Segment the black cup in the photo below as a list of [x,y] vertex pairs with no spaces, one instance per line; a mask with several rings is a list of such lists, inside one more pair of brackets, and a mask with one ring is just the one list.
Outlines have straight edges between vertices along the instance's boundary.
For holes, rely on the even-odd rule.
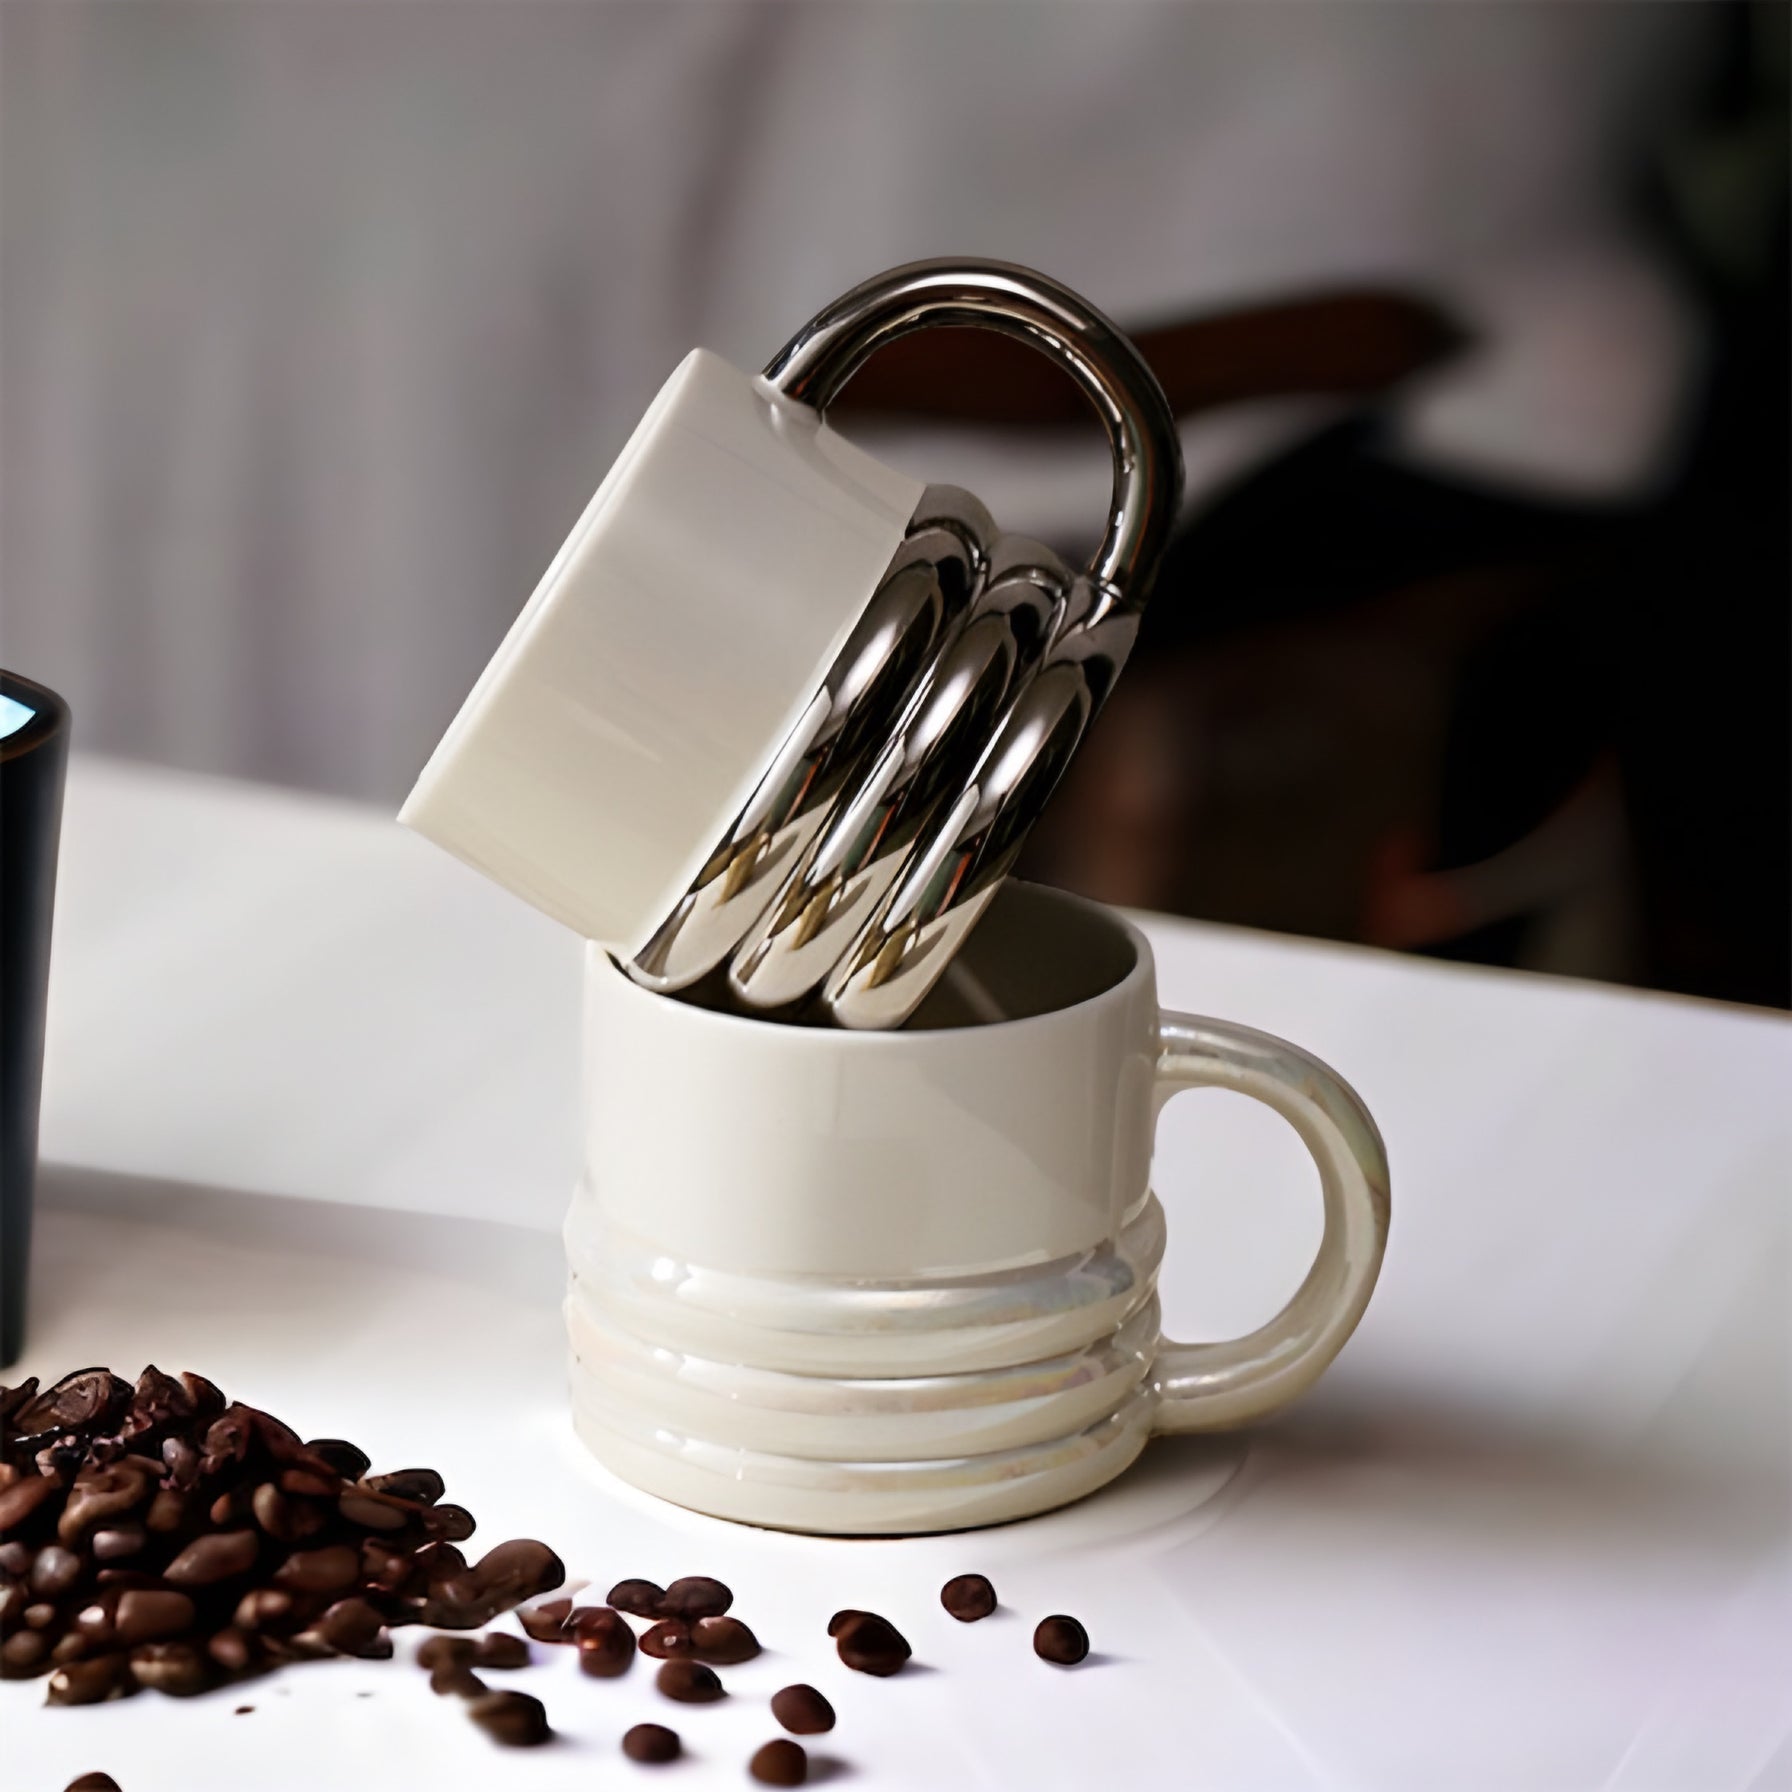
[[56,859],[69,728],[68,707],[52,691],[0,670],[0,1369],[16,1360],[23,1346]]

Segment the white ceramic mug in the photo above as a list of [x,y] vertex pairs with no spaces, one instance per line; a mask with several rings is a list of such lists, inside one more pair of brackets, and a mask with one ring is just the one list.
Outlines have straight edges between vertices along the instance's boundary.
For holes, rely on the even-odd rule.
[[[567,1222],[572,1401],[579,1433],[602,1461],[631,1482],[689,1508],[753,1524],[843,1535],[921,1532],[1010,1520],[1086,1495],[1129,1466],[1151,1434],[1232,1427],[1277,1410],[1312,1385],[1356,1326],[1376,1281],[1388,1227],[1387,1159],[1371,1116],[1336,1073],[1297,1047],[1237,1025],[1160,1011],[1149,944],[1118,915],[1071,897],[1011,882],[922,1012],[901,1032],[851,1033],[777,1025],[666,999],[638,988],[599,950],[590,951],[586,981],[585,1174]],[[1264,1102],[1293,1124],[1320,1170],[1325,1232],[1312,1268],[1284,1310],[1260,1330],[1233,1342],[1186,1346],[1161,1338],[1155,1289],[1166,1221],[1148,1183],[1156,1115],[1174,1093],[1203,1086],[1232,1089]]]

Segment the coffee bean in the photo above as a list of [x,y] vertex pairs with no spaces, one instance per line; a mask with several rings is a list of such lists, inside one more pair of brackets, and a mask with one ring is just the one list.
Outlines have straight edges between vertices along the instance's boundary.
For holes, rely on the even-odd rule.
[[[36,1552],[30,1546],[19,1540],[14,1540],[0,1545],[0,1572],[22,1578],[30,1572]],[[16,1471],[11,1470],[9,1465],[5,1465],[12,1474],[16,1477]],[[2,1485],[9,1486],[14,1482],[8,1481]]]
[[276,1478],[276,1484],[281,1492],[297,1497],[324,1500],[335,1500],[342,1491],[342,1477],[333,1471],[300,1467],[283,1469]]
[[329,1467],[346,1480],[355,1481],[365,1474],[370,1465],[369,1457],[355,1445],[344,1440],[331,1438],[309,1440],[304,1446],[307,1453],[323,1460]]
[[285,1492],[272,1482],[264,1482],[255,1488],[251,1501],[251,1508],[256,1522],[267,1535],[279,1542],[290,1544],[304,1540],[322,1530],[327,1521],[327,1511],[319,1502]]
[[58,1540],[65,1546],[76,1546],[88,1533],[127,1513],[149,1498],[152,1484],[149,1478],[136,1468],[116,1465],[82,1469],[70,1489],[56,1527]]
[[643,1579],[627,1579],[616,1584],[610,1591],[606,1603],[616,1610],[642,1617],[658,1617],[666,1591],[657,1584]]
[[565,1623],[573,1608],[572,1601],[566,1597],[547,1601],[537,1606],[521,1608],[517,1615],[523,1629],[530,1638],[544,1643],[572,1643],[574,1639]]
[[69,1630],[51,1649],[49,1659],[50,1665],[60,1665],[103,1651],[91,1644],[90,1640],[74,1630]]
[[467,1665],[471,1663],[477,1648],[476,1640],[461,1636],[434,1635],[428,1638],[418,1646],[415,1659],[422,1668],[431,1670],[448,1665]]
[[488,1595],[510,1605],[555,1589],[565,1582],[565,1568],[557,1555],[543,1543],[530,1539],[516,1539],[496,1546],[482,1557],[473,1572],[479,1584]]
[[151,1534],[165,1535],[181,1531],[188,1527],[197,1502],[191,1492],[165,1486],[155,1494],[144,1519],[146,1528]]
[[575,1610],[568,1622],[577,1646],[580,1671],[593,1677],[607,1678],[620,1676],[631,1664],[637,1648],[634,1633],[620,1614],[606,1607]]
[[694,1649],[690,1627],[681,1620],[669,1619],[654,1623],[639,1639],[639,1647],[643,1653],[657,1659],[678,1659],[692,1656]]
[[193,1600],[183,1592],[133,1588],[119,1595],[112,1629],[115,1640],[124,1647],[175,1636],[192,1626],[196,1614]]
[[335,1653],[363,1659],[389,1659],[393,1652],[393,1645],[378,1612],[362,1597],[353,1596],[334,1602],[301,1637],[314,1639]]
[[491,1690],[466,1662],[450,1662],[438,1666],[431,1671],[430,1684],[432,1692],[444,1696],[452,1695],[471,1699],[485,1696]]
[[19,1434],[29,1438],[49,1431],[74,1433],[84,1437],[110,1429],[127,1409],[132,1393],[131,1385],[104,1368],[91,1368],[67,1375],[20,1410],[11,1421]]
[[433,1468],[413,1468],[364,1477],[363,1485],[370,1490],[426,1505],[432,1505],[442,1498],[445,1488],[443,1477]]
[[552,1736],[544,1708],[538,1699],[526,1694],[506,1691],[488,1694],[475,1700],[468,1709],[473,1720],[496,1741],[505,1746],[536,1746],[548,1742]]
[[244,1629],[254,1631],[278,1625],[295,1611],[293,1595],[281,1588],[255,1588],[244,1594],[235,1608],[234,1624]]
[[484,1628],[507,1602],[489,1595],[479,1582],[475,1572],[470,1571],[449,1574],[432,1583],[419,1611],[420,1622],[439,1628],[453,1630],[471,1630]]
[[996,1609],[997,1601],[993,1585],[981,1574],[964,1574],[949,1580],[941,1590],[941,1603],[948,1614],[961,1622],[973,1622],[988,1616]]
[[319,1548],[293,1552],[275,1572],[274,1579],[279,1586],[301,1592],[335,1592],[345,1590],[356,1582],[359,1576],[359,1553],[349,1545],[328,1545]]
[[24,1677],[39,1672],[46,1663],[53,1659],[50,1641],[43,1632],[19,1629],[13,1632],[0,1643],[0,1678]]
[[835,1638],[851,1623],[859,1619],[874,1615],[856,1608],[842,1608],[834,1613],[828,1621],[827,1632],[830,1638]]
[[28,1474],[0,1493],[0,1536],[9,1536],[23,1532],[33,1513],[60,1492],[59,1484],[53,1477]]
[[215,1664],[226,1673],[234,1675],[246,1672],[256,1657],[256,1645],[245,1631],[235,1626],[228,1626],[211,1635],[206,1645],[207,1653]]
[[386,1533],[403,1530],[412,1517],[403,1504],[389,1497],[357,1489],[343,1491],[337,1502],[338,1512],[345,1521],[360,1528]]
[[691,1576],[675,1580],[665,1590],[660,1603],[660,1615],[690,1619],[722,1615],[730,1608],[733,1598],[731,1590],[718,1580],[703,1576]]
[[693,1651],[701,1659],[716,1665],[733,1665],[755,1658],[761,1651],[756,1636],[744,1622],[731,1616],[699,1618],[691,1627],[690,1638]]
[[431,1537],[449,1544],[464,1541],[472,1536],[476,1528],[476,1521],[465,1508],[452,1504],[442,1504],[426,1508],[420,1516],[425,1530]]
[[246,1483],[218,1495],[212,1502],[208,1510],[210,1524],[221,1529],[241,1526],[252,1516],[253,1487]]
[[57,1609],[54,1604],[47,1602],[39,1602],[25,1607],[21,1615],[24,1626],[40,1631],[48,1628],[56,1621]]
[[176,1697],[194,1696],[206,1690],[211,1678],[206,1659],[192,1644],[178,1641],[164,1641],[145,1644],[131,1650],[130,1674],[138,1687]]
[[128,1523],[120,1526],[95,1531],[90,1540],[90,1547],[95,1560],[112,1561],[122,1560],[140,1553],[147,1543],[147,1534],[143,1525],[138,1523]]
[[22,1618],[23,1613],[31,1603],[31,1595],[24,1583],[12,1578],[4,1586],[0,1586],[0,1634],[7,1634]]
[[164,1571],[164,1577],[170,1584],[179,1586],[208,1587],[246,1573],[253,1568],[260,1554],[260,1540],[253,1530],[244,1529],[219,1533],[199,1538],[177,1554]]
[[1034,1652],[1043,1660],[1060,1665],[1074,1665],[1084,1660],[1089,1652],[1089,1640],[1083,1625],[1073,1617],[1057,1614],[1042,1620],[1035,1630],[1033,1641]]
[[30,1563],[28,1584],[32,1593],[44,1598],[57,1599],[70,1590],[80,1579],[84,1571],[83,1563],[76,1553],[59,1545],[51,1544],[37,1551]]
[[673,1729],[654,1723],[641,1723],[630,1728],[622,1737],[622,1750],[630,1759],[643,1764],[662,1764],[677,1759],[682,1751],[681,1739]]
[[64,1792],[121,1792],[117,1781],[107,1773],[97,1771],[82,1774],[70,1783]]
[[909,1644],[897,1629],[879,1615],[865,1613],[851,1620],[838,1632],[836,1640],[837,1652],[842,1662],[855,1671],[879,1677],[893,1676],[909,1660],[912,1652]]
[[520,1669],[529,1665],[532,1658],[528,1643],[522,1638],[507,1633],[495,1632],[478,1639],[473,1657],[474,1664],[485,1669],[506,1670]]
[[127,1687],[128,1660],[124,1654],[105,1654],[59,1666],[50,1675],[46,1691],[46,1703],[53,1705],[79,1705],[99,1702],[122,1695]]
[[784,1687],[774,1694],[770,1702],[773,1715],[786,1730],[799,1735],[823,1733],[832,1730],[836,1720],[835,1713],[829,1701],[814,1687],[800,1683]]
[[675,1701],[685,1703],[703,1703],[712,1702],[724,1696],[724,1689],[719,1678],[711,1668],[699,1662],[687,1660],[669,1660],[659,1669],[655,1683],[661,1694]]
[[782,1787],[798,1786],[806,1781],[808,1773],[808,1757],[801,1745],[786,1738],[778,1738],[762,1745],[750,1759],[749,1772],[755,1780],[765,1784]]

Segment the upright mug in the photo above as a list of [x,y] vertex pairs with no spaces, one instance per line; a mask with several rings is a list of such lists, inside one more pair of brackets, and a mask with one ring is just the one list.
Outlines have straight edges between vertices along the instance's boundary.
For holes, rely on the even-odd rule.
[[[1313,1384],[1358,1324],[1379,1273],[1390,1215],[1386,1155],[1371,1116],[1338,1074],[1299,1048],[1241,1026],[1160,1010],[1149,943],[1117,914],[1075,898],[1011,881],[922,1011],[903,1031],[855,1033],[780,1025],[664,998],[638,987],[596,946],[586,964],[585,1170],[567,1222],[572,1402],[578,1432],[603,1463],[632,1483],[691,1509],[757,1525],[834,1534],[916,1533],[991,1523],[1040,1512],[1089,1493],[1129,1467],[1152,1434],[1230,1428],[1275,1412]],[[1311,1270],[1283,1311],[1256,1332],[1230,1343],[1178,1344],[1161,1337],[1156,1289],[1166,1218],[1148,1183],[1157,1114],[1178,1091],[1227,1088],[1264,1102],[1295,1127],[1321,1175],[1325,1231]]]

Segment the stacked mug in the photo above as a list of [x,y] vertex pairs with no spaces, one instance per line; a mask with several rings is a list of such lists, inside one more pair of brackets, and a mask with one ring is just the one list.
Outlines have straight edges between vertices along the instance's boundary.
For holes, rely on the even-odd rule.
[[[1380,1264],[1387,1223],[1386,1159],[1367,1112],[1335,1074],[1296,1048],[1234,1026],[1159,1012],[1147,942],[1101,908],[1007,881],[1021,845],[1124,665],[1180,493],[1180,458],[1168,403],[1137,351],[1096,309],[1044,276],[998,263],[918,263],[868,282],[816,316],[756,379],[699,349],[684,360],[650,408],[432,756],[400,818],[586,937],[586,1168],[567,1223],[573,1409],[580,1435],[615,1472],[682,1505],[753,1523],[840,1534],[924,1531],[1019,1517],[1085,1494],[1125,1468],[1152,1432],[1234,1425],[1285,1404],[1325,1367],[1361,1316]],[[938,325],[1018,335],[1060,362],[1096,408],[1112,449],[1115,482],[1105,538],[1080,573],[1040,543],[1002,533],[971,494],[913,481],[858,450],[825,422],[825,407],[869,354],[901,334]],[[1148,1179],[1155,1114],[1171,1092],[1200,1085],[1241,1089],[1288,1117],[1319,1164],[1327,1223],[1316,1262],[1284,1313],[1250,1338],[1223,1345],[1165,1345],[1154,1292],[1165,1227]]]

